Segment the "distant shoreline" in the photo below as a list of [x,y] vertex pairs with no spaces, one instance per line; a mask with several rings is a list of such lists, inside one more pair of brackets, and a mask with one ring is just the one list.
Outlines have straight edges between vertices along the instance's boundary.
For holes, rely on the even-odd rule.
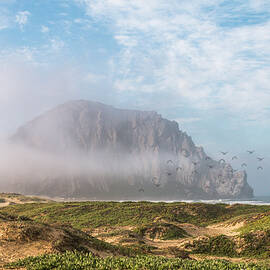
[[194,200],[196,199],[190,200],[186,199],[180,200],[155,200],[149,199],[137,200],[133,199],[119,200],[102,200],[94,199],[80,198],[82,199],[76,198],[53,197],[34,195],[24,195],[30,197],[35,196],[41,198],[58,202],[76,202],[97,201],[103,201],[107,202],[111,201],[120,202],[128,202],[126,201],[138,202],[145,201],[154,202],[159,203],[157,202],[174,203],[178,202],[193,203],[200,203],[213,204],[217,204],[222,203],[231,205],[234,204],[240,204],[259,205],[270,205],[270,196],[254,196],[254,198],[250,199],[219,199],[207,200],[202,199]]

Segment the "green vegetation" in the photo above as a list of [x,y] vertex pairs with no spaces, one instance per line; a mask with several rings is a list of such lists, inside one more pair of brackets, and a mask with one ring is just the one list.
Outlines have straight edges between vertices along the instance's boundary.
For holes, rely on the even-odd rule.
[[244,256],[252,256],[256,257],[269,258],[270,254],[270,230],[266,231],[260,231],[249,233],[244,234],[239,238],[243,241],[240,241],[241,245],[241,252],[240,254]]
[[95,228],[103,226],[109,227],[126,226],[140,226],[150,224],[157,218],[165,220],[169,222],[190,223],[201,226],[206,226],[213,223],[224,221],[237,216],[252,214],[265,213],[270,211],[270,206],[265,206],[243,205],[238,204],[231,206],[220,204],[210,205],[212,204],[194,203],[189,204],[180,202],[176,203],[129,202],[76,202],[72,203],[49,203],[45,204],[39,203],[31,204],[13,205],[4,208],[0,211],[15,215],[22,215],[38,221],[53,224],[68,224],[78,229],[89,228]]
[[37,257],[30,257],[8,265],[5,267],[11,269],[22,267],[26,267],[27,270],[48,270],[52,269],[57,270],[80,270],[85,269],[92,270],[96,269],[105,270],[129,270],[127,269],[138,270],[175,270],[179,269],[184,270],[196,270],[200,269],[215,270],[266,270],[270,268],[266,266],[261,266],[254,264],[244,264],[246,263],[235,264],[222,260],[212,261],[210,260],[200,261],[177,259],[170,259],[162,257],[146,256],[139,256],[132,258],[120,257],[112,257],[104,258],[96,257],[91,254],[84,254],[76,252],[68,252],[61,254],[57,254],[45,255]]
[[84,252],[88,252],[92,250],[105,252],[109,254],[128,256],[134,256],[138,254],[146,254],[146,248],[142,247],[133,248],[117,245],[113,245],[98,239],[90,235],[69,226],[59,225],[49,225],[37,222],[22,216],[17,217],[0,214],[0,226],[1,222],[8,227],[13,229],[5,231],[5,236],[2,235],[1,240],[17,243],[19,245],[24,245],[22,244],[38,241],[44,241],[50,244],[53,251],[60,252],[71,251],[75,250]]
[[25,196],[20,194],[14,193],[0,193],[0,203],[9,202],[9,204],[23,203],[36,202],[47,202],[51,201],[52,202],[51,200],[45,199],[39,197],[31,196]]
[[218,235],[220,236],[212,237],[200,240],[195,240],[192,245],[188,245],[185,247],[189,248],[191,247],[194,253],[198,253],[215,255],[224,256],[235,256],[237,255],[235,242],[228,237],[224,235]]
[[[5,228],[12,228],[4,241],[11,241],[20,245],[36,241],[45,241],[52,251],[61,253],[26,259],[15,264],[19,266],[24,266],[28,269],[142,269],[260,269],[270,269],[257,266],[237,265],[222,261],[207,261],[199,262],[191,260],[182,260],[196,254],[233,257],[250,257],[264,260],[270,257],[270,206],[211,204],[198,203],[130,202],[55,202],[41,203],[38,198],[35,203],[11,205],[0,209],[0,224]],[[211,229],[198,228],[220,222],[230,225],[235,225],[242,221],[246,222],[240,235],[234,236],[219,235],[214,237],[208,237],[206,233]],[[173,241],[169,244],[159,240],[179,240],[186,237],[190,238],[178,243],[191,242],[184,247]],[[88,252],[92,252],[100,256],[127,256],[124,258],[103,258],[95,257]],[[153,257],[153,255],[176,257],[171,259],[161,257]],[[198,236],[205,236],[199,240],[191,239]],[[106,240],[116,244],[116,246],[106,242]],[[190,223],[196,225],[182,224],[180,223]],[[134,257],[138,255],[145,257]],[[97,238],[93,237],[92,232]],[[11,196],[20,196],[16,194]]]
[[24,202],[33,202],[31,201],[36,202],[43,202],[47,200],[37,197],[31,197],[33,196],[29,197],[25,196],[20,196],[18,199],[19,201]]
[[191,249],[193,253],[207,254],[212,255],[234,257],[250,257],[265,258],[269,258],[270,254],[270,230],[266,232],[259,231],[257,232],[244,234],[238,237],[233,238],[223,235],[197,240],[194,240],[192,244],[187,244],[185,247]]
[[0,197],[11,198],[13,198],[22,197],[23,195],[16,193],[0,193]]
[[142,237],[147,235],[149,238],[153,239],[158,238],[164,240],[170,240],[183,238],[188,236],[188,234],[181,228],[175,225],[166,223],[156,223],[152,224],[140,227],[135,231]]
[[240,232],[244,234],[245,233],[247,233],[255,231],[266,231],[270,229],[270,213],[267,213],[263,215],[260,215],[256,218],[252,219],[244,226],[240,229]]

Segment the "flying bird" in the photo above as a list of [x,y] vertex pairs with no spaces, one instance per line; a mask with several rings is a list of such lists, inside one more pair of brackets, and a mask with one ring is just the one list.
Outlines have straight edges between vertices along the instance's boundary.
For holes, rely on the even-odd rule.
[[167,164],[172,163],[170,164],[174,164],[172,160],[167,160]]
[[229,152],[221,152],[223,151],[219,152],[223,155],[225,155]]
[[153,177],[152,180],[153,184],[157,187],[161,186],[160,185],[160,183],[156,181],[158,181],[158,178],[157,177]]
[[242,163],[241,166],[242,167],[247,167],[247,164],[246,163]]
[[186,150],[182,150],[183,155],[184,157],[188,157],[189,156],[189,152]]
[[155,184],[158,179],[157,177],[153,177],[151,181]]
[[249,154],[253,154],[255,151],[256,150],[249,151],[251,150],[247,150],[247,151]]
[[261,169],[262,171],[263,169],[264,168],[260,166],[256,168],[258,169],[257,170]]
[[183,150],[181,151],[185,157],[188,157],[189,155],[189,151],[185,149],[181,149]]
[[239,158],[237,156],[233,156],[232,159],[232,160],[237,159]]
[[264,156],[263,158],[257,157],[258,161],[260,161],[264,160]]

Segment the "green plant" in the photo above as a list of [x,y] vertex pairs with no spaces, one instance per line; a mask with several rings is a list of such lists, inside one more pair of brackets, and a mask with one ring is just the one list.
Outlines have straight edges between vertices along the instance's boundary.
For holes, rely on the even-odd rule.
[[81,270],[85,269],[90,270],[161,270],[198,270],[202,269],[206,270],[266,270],[270,269],[269,267],[257,265],[253,263],[252,264],[240,263],[236,264],[221,260],[208,260],[202,261],[186,260],[178,258],[170,259],[164,257],[148,256],[137,256],[133,258],[121,257],[112,257],[102,258],[93,256],[91,253],[85,254],[77,252],[67,252],[62,254],[53,254],[36,257],[30,257],[23,260],[19,260],[18,262],[12,263],[5,266],[7,268],[12,269],[20,267],[24,267],[28,270],[48,270],[52,269],[57,270]]
[[194,253],[201,253],[217,255],[233,256],[237,256],[236,247],[236,245],[233,240],[232,240],[228,237],[224,235],[220,235],[218,236],[212,237],[200,240],[195,240],[191,246]]

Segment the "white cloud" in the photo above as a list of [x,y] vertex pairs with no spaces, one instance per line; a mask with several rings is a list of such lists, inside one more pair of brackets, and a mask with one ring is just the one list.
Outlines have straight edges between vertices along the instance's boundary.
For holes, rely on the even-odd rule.
[[[266,20],[264,15],[261,21],[259,12],[266,11],[270,5],[269,1],[263,0],[259,1],[251,0],[244,3],[235,4],[229,1],[219,0],[214,2],[209,0],[202,1],[154,0],[74,0],[84,6],[87,14],[110,28],[116,40],[121,47],[119,55],[113,59],[115,87],[122,91],[140,91],[168,93],[168,98],[179,98],[179,102],[199,109],[212,109],[221,108],[244,116],[248,113],[259,117],[263,117],[262,109],[270,105],[270,96],[268,88],[270,84],[269,70],[270,50],[270,19]],[[249,16],[258,20],[252,23],[247,20]],[[143,75],[144,79],[138,81],[137,78]]]
[[9,27],[10,27],[10,18],[8,10],[5,8],[0,8],[0,31]]
[[44,33],[48,33],[50,31],[49,27],[42,25],[41,28],[41,32]]
[[106,80],[106,77],[103,75],[91,73],[87,73],[84,78],[84,81],[88,83],[97,83],[103,80]]
[[24,26],[27,24],[28,20],[28,17],[32,14],[28,11],[21,11],[16,14],[15,22],[19,24],[20,29],[23,30]]
[[130,36],[124,35],[116,35],[114,38],[116,39],[118,43],[127,47],[135,47],[137,45],[137,41],[136,39],[132,39]]
[[192,123],[200,121],[201,119],[197,117],[189,117],[185,118],[179,118],[173,119],[180,124],[187,123]]
[[64,41],[63,41],[59,39],[52,39],[50,40],[51,46],[51,48],[56,51],[63,49],[65,46],[65,45]]
[[84,20],[80,18],[76,18],[75,20],[74,18],[74,23],[80,24],[83,23]]
[[38,52],[39,51],[35,48],[26,47],[22,47],[17,49],[12,49],[0,50],[0,60],[3,65],[3,63],[5,64],[9,62],[10,61],[14,61],[12,60],[17,59],[18,62],[22,62],[31,63],[34,65],[38,64],[37,63],[35,59],[35,56]]

